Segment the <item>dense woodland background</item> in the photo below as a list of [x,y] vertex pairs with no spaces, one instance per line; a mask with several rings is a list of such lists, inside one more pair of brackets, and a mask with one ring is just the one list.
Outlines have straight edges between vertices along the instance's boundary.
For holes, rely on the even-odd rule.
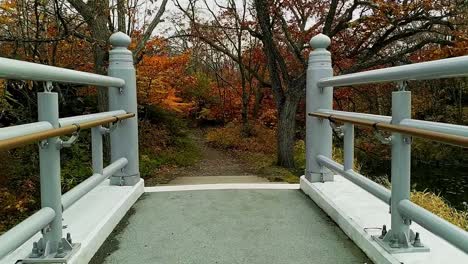
[[[304,168],[304,117],[305,73],[311,38],[320,32],[330,36],[334,71],[336,75],[372,69],[464,55],[468,55],[468,2],[461,0],[210,0],[67,0],[0,0],[0,56],[85,71],[106,74],[109,46],[108,39],[112,32],[121,31],[133,37],[131,46],[137,70],[142,176],[150,183],[165,182],[164,171],[196,163],[200,152],[190,135],[195,128],[203,128],[207,142],[215,147],[226,149],[251,163],[258,171],[273,180],[296,181]],[[37,146],[30,146],[0,153],[0,233],[40,207],[39,195]],[[406,87],[413,92],[413,118],[468,125],[468,83],[466,78],[408,82]],[[442,193],[455,208],[466,210],[462,201],[468,201],[467,150],[416,139],[413,146],[413,163],[430,171],[445,168],[458,175],[455,196],[448,191]],[[43,82],[0,80],[0,127],[37,121],[36,93],[43,90]],[[391,115],[391,92],[397,89],[393,83],[340,88],[334,92],[335,109]],[[59,93],[61,117],[104,111],[107,105],[106,89],[60,84],[54,84],[54,90]],[[89,135],[84,134],[78,143],[62,152],[62,180],[64,192],[91,175]],[[358,131],[357,143],[359,169],[371,175],[388,175],[389,148],[381,144],[365,131]],[[437,193],[443,191],[438,184],[424,185],[415,187]],[[336,157],[340,157],[340,140],[336,140]],[[468,228],[466,212],[463,227]]]

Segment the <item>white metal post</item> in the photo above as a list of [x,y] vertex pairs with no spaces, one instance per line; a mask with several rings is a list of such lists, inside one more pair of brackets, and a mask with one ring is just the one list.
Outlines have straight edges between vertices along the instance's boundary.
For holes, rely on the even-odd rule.
[[[410,230],[409,228],[410,222],[403,218],[398,209],[398,205],[401,200],[410,199],[410,193],[411,147],[411,137],[406,136],[398,133],[392,133],[391,162],[391,180],[392,186],[391,195],[391,232],[393,236],[393,247],[408,246],[410,239]],[[411,92],[407,91],[392,92],[392,124],[399,124],[402,120],[411,118]],[[395,240],[399,241],[397,246]]]
[[[400,133],[392,133],[391,140],[391,199],[390,203],[391,221],[391,228],[382,240],[376,240],[388,251],[393,253],[423,251],[428,251],[429,249],[421,244],[419,240],[415,243],[415,235],[410,229],[411,220],[406,217],[400,212],[399,207],[400,202],[406,200],[410,200],[411,152],[411,137]],[[399,125],[405,119],[411,119],[411,92],[407,91],[398,91],[392,93],[392,124]]]
[[[110,64],[108,72],[109,76],[121,78],[125,81],[125,86],[120,89],[113,87],[109,87],[109,110],[123,110],[137,114],[137,102],[136,75],[133,63],[133,55],[131,51],[127,49],[131,42],[130,37],[121,32],[116,32],[110,38],[110,42],[113,48],[110,52]],[[128,162],[127,166],[122,170],[114,174],[111,178],[111,184],[118,185],[134,185],[140,180],[138,142],[138,120],[136,115],[134,118],[123,120],[114,131],[110,134],[111,148],[111,163],[121,158],[126,158]]]
[[[48,250],[45,255],[50,253],[57,252],[62,236],[62,215],[61,192],[61,180],[60,157],[60,149],[57,144],[59,137],[53,137],[44,141],[39,144],[40,178],[41,202],[41,207],[44,208],[48,207],[54,210],[55,214],[54,219],[49,226],[43,233],[42,247]],[[38,117],[39,121],[47,121],[55,128],[59,128],[59,117],[58,94],[54,92],[43,92],[38,94]]]
[[103,127],[99,126],[98,127],[94,127],[91,129],[92,149],[92,163],[93,173],[101,174],[102,176],[103,172],[103,157],[102,128]]
[[345,171],[354,169],[354,125],[347,122],[344,126],[344,145],[343,149],[344,163],[344,169]]
[[[333,87],[319,88],[317,84],[320,79],[333,76],[333,71],[331,63],[331,56],[330,52],[326,50],[331,42],[330,38],[323,34],[319,34],[311,39],[310,44],[314,50],[310,53],[309,57],[307,73],[306,96],[306,115],[319,109],[332,109],[333,97]],[[306,162],[305,177],[311,182],[333,181],[333,176],[332,172],[320,164],[317,159],[318,154],[330,158],[332,157],[332,129],[329,124],[329,120],[322,120],[318,118],[306,116]]]

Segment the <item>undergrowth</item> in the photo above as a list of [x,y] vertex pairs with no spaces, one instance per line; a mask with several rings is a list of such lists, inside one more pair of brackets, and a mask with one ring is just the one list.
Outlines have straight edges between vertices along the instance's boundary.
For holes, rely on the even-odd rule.
[[140,172],[143,179],[150,179],[157,176],[162,168],[167,167],[183,167],[193,165],[199,160],[200,154],[200,149],[190,136],[186,124],[175,114],[163,109],[156,107],[148,107],[144,114],[145,120],[139,123],[140,160]]
[[[149,106],[142,115],[145,120],[139,122],[140,171],[142,178],[149,179],[156,175],[163,166],[189,166],[194,164],[198,159],[200,152],[197,146],[189,136],[185,123],[180,118],[164,109]],[[21,148],[0,152],[0,159],[9,161],[0,163],[0,200],[2,204],[0,208],[0,234],[4,232],[29,216],[40,208],[39,160],[37,146],[32,145]],[[61,149],[61,165],[62,193],[66,192],[92,175],[91,162],[92,164],[90,137],[89,131],[85,130],[80,133],[79,140],[69,148]]]
[[[449,205],[451,204],[438,194],[436,194],[427,190],[419,191],[412,189],[410,196],[410,200],[416,204],[437,215],[442,218],[463,229],[468,231],[468,211],[459,210]],[[374,181],[387,188],[387,189],[391,189],[391,184],[387,177],[377,177]]]

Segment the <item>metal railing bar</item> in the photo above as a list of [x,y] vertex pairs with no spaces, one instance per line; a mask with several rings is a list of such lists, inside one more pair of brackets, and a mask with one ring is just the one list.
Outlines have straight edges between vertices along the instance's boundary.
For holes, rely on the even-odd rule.
[[77,131],[81,129],[86,129],[106,124],[115,122],[126,119],[131,118],[135,116],[132,112],[127,114],[119,115],[111,117],[102,118],[94,121],[84,122],[78,125],[73,125],[57,128],[46,130],[41,132],[33,133],[17,137],[4,140],[0,140],[0,150],[7,150],[18,147],[23,146],[43,140],[48,138],[66,135],[70,134]]
[[106,167],[104,169],[102,174],[95,173],[90,177],[66,193],[62,197],[62,207],[64,211],[67,209],[86,194],[97,186],[103,181],[112,175],[119,170],[123,168],[128,164],[128,160],[125,158],[120,158]]
[[17,137],[33,133],[45,131],[53,128],[53,127],[49,122],[43,121],[41,122],[37,122],[25,124],[6,127],[0,128],[0,140],[5,140],[11,138]]
[[116,116],[119,115],[126,114],[126,111],[122,110],[115,110],[117,111],[112,111],[95,113],[91,114],[75,116],[72,117],[60,118],[59,121],[60,126],[62,127],[75,124],[80,124],[86,122],[97,120],[101,118],[108,117]]
[[468,56],[460,56],[462,57],[451,58],[419,63],[374,70],[367,71],[332,77],[324,78],[318,81],[318,88],[329,87],[334,87],[365,84],[388,82],[410,80],[424,80],[459,77],[468,75]]
[[334,110],[322,109],[318,109],[315,113],[319,113],[331,115],[337,115],[345,117],[356,118],[364,119],[370,121],[375,122],[379,122],[390,123],[392,119],[392,117],[390,116],[386,116],[371,114],[362,113],[350,112]]
[[118,159],[103,169],[103,175],[107,178],[114,174],[118,171],[125,167],[128,163],[128,160],[125,158],[121,158],[119,159]]
[[0,236],[0,259],[1,259],[14,250],[20,246],[28,240],[38,232],[45,227],[54,219],[55,215],[55,211],[48,207],[46,207],[41,209],[5,233]]
[[423,208],[415,204],[408,200],[402,200],[398,205],[398,210],[404,215],[438,236],[442,238],[448,242],[468,254],[468,233],[460,228],[444,220]]
[[[427,121],[412,119],[405,119],[401,121],[400,125],[432,131],[437,132],[449,134],[453,135],[464,136],[468,137],[468,129],[466,126],[453,124],[435,122]],[[363,119],[370,121],[377,122],[391,123],[392,117],[390,116],[386,116],[371,114],[351,112],[323,109],[319,109],[315,112],[324,114],[337,115],[347,117]]]
[[7,79],[23,80],[46,81],[65,83],[92,85],[106,87],[122,87],[126,84],[123,79],[79,71],[46,65],[45,65],[5,58],[0,58],[0,78]]
[[390,203],[391,192],[389,190],[375,182],[356,172],[352,170],[344,171],[344,166],[331,159],[328,158],[322,155],[317,156],[317,158],[320,163],[324,166],[331,170],[336,172],[344,177],[373,195],[379,199],[387,204],[391,204]]
[[468,137],[468,128],[467,126],[451,124],[427,121],[411,119],[403,119],[400,123],[400,125],[416,128],[426,130],[437,132],[448,134],[461,136]]
[[359,126],[376,129],[380,130],[408,135],[440,142],[463,147],[468,149],[468,137],[449,134],[426,130],[407,126],[397,125],[390,124],[386,123],[369,121],[364,119],[358,118],[353,118],[336,115],[332,115],[319,113],[309,113],[309,116],[325,119],[335,122],[351,123]]

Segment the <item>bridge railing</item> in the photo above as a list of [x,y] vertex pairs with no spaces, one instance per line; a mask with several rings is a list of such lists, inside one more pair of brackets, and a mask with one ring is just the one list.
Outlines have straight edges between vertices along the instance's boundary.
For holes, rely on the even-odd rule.
[[[101,75],[4,58],[0,58],[0,78],[8,79],[41,81],[45,83],[45,92],[38,92],[38,122],[8,127],[0,128],[0,152],[30,144],[37,143],[39,148],[41,209],[16,226],[0,236],[0,259],[19,247],[41,230],[42,238],[33,244],[31,254],[24,261],[28,263],[43,263],[47,262],[64,263],[80,246],[79,241],[74,242],[70,233],[63,237],[63,224],[62,213],[87,193],[109,177],[112,185],[134,185],[139,181],[138,152],[138,135],[136,85],[135,71],[131,52],[127,49],[131,39],[123,33],[114,33],[109,40],[113,47],[110,53],[109,77]],[[54,82],[90,85],[98,86],[98,89],[108,89],[109,111],[87,115],[59,118],[58,94],[52,91]],[[91,128],[92,160],[93,175],[63,195],[61,191],[60,152],[61,148],[70,147],[79,137],[79,131]],[[111,163],[104,168],[103,155],[103,137],[106,133],[110,135]],[[60,136],[70,136],[62,141]]]
[[[327,36],[320,34],[311,39],[311,45],[314,49],[310,55],[307,73],[306,110],[308,114],[306,122],[306,179],[311,182],[333,181],[333,172],[339,174],[367,191],[390,206],[391,222],[390,231],[383,227],[381,236],[375,237],[376,242],[391,253],[426,251],[430,250],[421,241],[419,234],[413,232],[410,228],[412,220],[468,254],[468,232],[444,220],[410,201],[411,151],[412,136],[468,148],[468,127],[466,126],[416,120],[411,118],[411,92],[405,90],[405,81],[468,76],[468,56],[440,60],[375,70],[338,76],[333,76],[330,52],[326,50],[331,41]],[[392,93],[392,116],[384,116],[333,110],[333,87],[378,83],[397,82],[399,90]],[[354,127],[362,127],[373,130],[376,139],[391,146],[391,191],[355,171],[354,170]],[[332,159],[332,141],[333,129],[343,136],[344,143],[344,165],[340,164]],[[381,131],[392,132],[390,137],[384,136]]]

